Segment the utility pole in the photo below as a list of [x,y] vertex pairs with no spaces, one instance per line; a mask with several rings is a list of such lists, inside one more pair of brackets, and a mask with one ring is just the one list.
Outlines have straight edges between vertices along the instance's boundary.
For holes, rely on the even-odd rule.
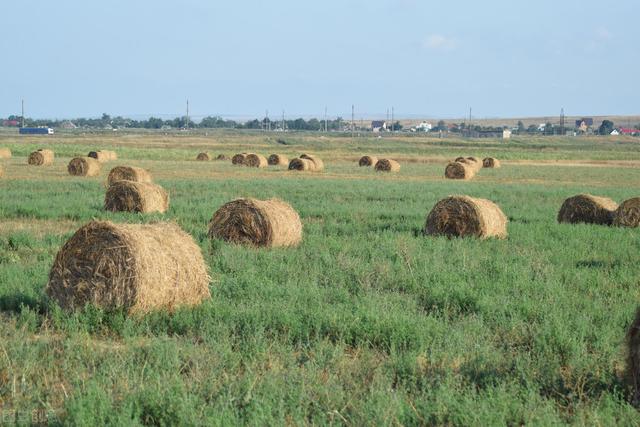
[[394,107],[392,107],[391,112],[391,131],[394,132]]
[[326,134],[328,131],[327,111],[327,106],[325,106],[324,113],[324,129]]
[[285,113],[283,109],[282,112],[282,123],[281,128],[282,126],[282,131],[286,130],[285,129]]
[[561,108],[560,119],[560,133],[561,135],[565,135],[565,119],[564,108]]
[[354,116],[355,108],[353,104],[352,105],[351,123],[351,135],[353,139],[354,135],[355,125],[354,122]]
[[188,131],[189,125],[189,101],[187,98],[186,103],[186,122],[185,127]]
[[21,102],[21,111],[22,109],[21,116],[21,127],[23,127],[25,126],[24,111],[24,99],[22,99]]

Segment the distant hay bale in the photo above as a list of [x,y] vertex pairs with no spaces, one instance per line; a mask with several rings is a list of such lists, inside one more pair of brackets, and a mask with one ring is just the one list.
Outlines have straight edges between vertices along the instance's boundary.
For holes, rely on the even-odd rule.
[[106,221],[93,221],[80,228],[59,250],[49,274],[49,280],[45,290],[47,295],[65,309],[70,310],[82,308],[89,303],[107,310],[124,309],[130,314],[145,313],[160,309],[172,311],[181,306],[194,306],[210,298],[209,285],[210,278],[199,246],[178,225],[170,223],[138,224],[117,224]]
[[614,213],[618,207],[617,203],[608,198],[595,196],[588,194],[581,194],[566,199],[562,205],[557,217],[558,223],[571,223],[569,224],[583,223],[605,225],[611,225],[613,221]]
[[94,158],[100,162],[105,162],[115,160],[117,160],[117,153],[114,151],[105,150],[102,150],[98,151],[92,151],[88,153],[88,157]]
[[[475,170],[476,172],[483,168],[483,164],[482,160],[476,157],[467,157],[466,159],[467,163],[471,165]],[[466,162],[462,161],[460,161],[464,163]]]
[[488,158],[483,159],[483,167],[486,168],[500,168],[501,164],[499,160],[495,158],[491,157],[486,157]]
[[286,165],[290,162],[288,160],[285,156],[278,154],[273,154],[269,156],[268,160],[268,164],[274,166],[279,166]]
[[8,148],[0,148],[0,159],[8,159],[12,157],[12,153],[10,149]]
[[101,169],[101,165],[99,161],[92,157],[75,157],[69,162],[68,167],[68,174],[75,176],[95,176],[99,174]]
[[212,238],[217,238],[230,242],[264,247],[295,246],[299,244],[302,238],[302,225],[299,215],[289,204],[277,199],[264,200],[250,199],[238,199],[227,203],[217,210],[210,221],[208,236]]
[[212,159],[209,154],[210,153],[202,152],[197,155],[196,160],[201,161],[208,161]]
[[216,158],[216,160],[220,161],[224,161],[229,160],[229,157],[224,154],[219,154]]
[[111,185],[116,182],[124,180],[129,181],[139,182],[146,183],[151,183],[152,179],[151,174],[146,170],[142,168],[137,167],[125,166],[118,166],[111,169],[111,170],[108,176],[108,185]]
[[245,157],[244,164],[248,167],[263,168],[268,166],[268,162],[266,158],[260,154],[250,153]]
[[634,320],[628,329],[626,337],[627,351],[627,359],[626,374],[627,380],[632,389],[631,401],[636,407],[640,402],[640,307],[636,312]]
[[311,161],[313,165],[312,169],[310,170],[319,172],[324,170],[324,164],[322,160],[318,157],[315,155],[303,154],[299,157],[302,159],[306,159]]
[[247,155],[247,153],[240,153],[235,155],[231,158],[233,166],[234,165],[244,165]]
[[498,206],[491,201],[485,199],[473,198],[466,196],[451,196],[438,202],[432,209],[427,218],[424,230],[425,235],[454,237],[503,238],[507,238],[507,218]]
[[458,157],[453,161],[458,162],[459,162],[467,160],[465,157]]
[[475,175],[475,169],[469,164],[461,162],[455,161],[457,162],[450,162],[447,166],[445,170],[445,177],[449,179],[458,179],[467,180],[472,179]]
[[106,193],[104,206],[106,210],[114,212],[130,212],[149,213],[156,212],[163,213],[169,208],[169,195],[163,188],[156,184],[121,180],[110,185]]
[[617,209],[614,213],[613,225],[618,226],[622,226],[634,228],[640,226],[640,197],[636,197],[624,201]]
[[40,149],[33,152],[29,155],[28,160],[29,165],[41,166],[45,166],[53,164],[54,160],[54,151],[47,149]]
[[375,170],[377,171],[390,172],[396,172],[400,171],[400,165],[397,161],[389,159],[379,159],[375,164]]
[[362,167],[366,167],[373,166],[378,162],[378,158],[374,156],[370,156],[367,155],[363,156],[359,159],[359,166]]
[[290,170],[305,171],[310,171],[314,170],[315,166],[313,162],[309,159],[295,158],[296,159],[292,159],[289,163],[288,169]]

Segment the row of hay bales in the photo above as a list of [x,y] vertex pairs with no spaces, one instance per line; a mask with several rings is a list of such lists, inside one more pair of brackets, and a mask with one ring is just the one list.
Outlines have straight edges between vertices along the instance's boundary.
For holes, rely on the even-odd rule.
[[[77,159],[85,159],[84,163],[77,160],[76,164],[82,163],[81,167],[69,165],[69,172],[73,175],[82,175],[82,171],[86,170],[90,173],[97,167],[88,165],[93,161],[103,163],[108,161],[117,160],[117,152],[106,150],[101,150],[99,151],[90,151],[86,157],[77,157],[71,160],[73,161]],[[35,166],[44,166],[53,165],[55,158],[55,154],[53,150],[47,149],[39,149],[29,154],[27,160],[27,164]],[[0,149],[0,158],[11,158],[11,151],[7,149]]]
[[569,198],[564,201],[558,214],[557,219],[559,223],[568,223],[572,224],[581,223],[630,227],[636,227],[640,226],[640,197],[635,197],[624,201],[619,205],[611,199],[606,197],[595,196],[588,194],[580,194]]
[[401,167],[399,163],[396,160],[384,158],[380,158],[373,156],[365,155],[360,158],[358,164],[361,167],[369,167],[373,166],[376,171],[385,172],[399,172]]
[[212,160],[223,161],[230,160],[228,156],[224,154],[220,154],[218,155],[214,158],[210,153],[206,152],[201,152],[196,156],[196,160],[201,161],[210,161]]
[[296,158],[292,159],[289,163],[288,168],[290,170],[303,171],[320,172],[324,170],[324,163],[321,158],[315,155],[307,154],[303,154]]
[[453,162],[449,162],[445,169],[445,177],[449,179],[458,179],[467,180],[471,179],[483,168],[500,168],[501,165],[498,159],[492,157],[488,157],[481,160],[479,158],[471,156],[472,157],[458,157]]

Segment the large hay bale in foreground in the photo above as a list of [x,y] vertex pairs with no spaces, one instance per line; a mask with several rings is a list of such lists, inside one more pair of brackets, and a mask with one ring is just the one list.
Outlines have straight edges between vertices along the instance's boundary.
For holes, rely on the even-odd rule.
[[272,199],[264,201],[249,198],[247,199],[238,199],[227,203],[217,210],[210,221],[208,236],[212,238],[217,238],[230,242],[264,247],[295,246],[299,244],[302,238],[302,224],[298,213],[288,204],[278,199]]
[[47,149],[40,149],[33,152],[29,155],[28,160],[28,165],[43,166],[52,165],[54,161],[54,151]]
[[0,159],[8,159],[12,157],[12,153],[10,149],[8,148],[0,148]]
[[115,151],[105,150],[101,150],[99,151],[92,151],[88,153],[88,157],[92,157],[100,162],[105,162],[115,160],[117,160],[118,157],[116,152]]
[[378,158],[374,156],[370,156],[367,155],[363,156],[359,159],[359,166],[362,167],[368,167],[373,166],[378,162]]
[[247,155],[247,153],[240,153],[235,155],[231,158],[233,166],[234,165],[244,165]]
[[633,228],[640,226],[640,197],[636,197],[624,201],[617,209],[614,213],[613,225],[618,226],[632,227]]
[[287,157],[284,156],[279,154],[273,154],[269,156],[268,160],[268,164],[274,166],[279,166],[288,165],[289,161],[288,161]]
[[75,176],[95,176],[99,174],[101,169],[101,165],[99,161],[94,158],[90,157],[76,157],[71,160],[68,165],[68,174]]
[[308,159],[297,158],[293,159],[289,162],[288,170],[306,171],[310,171],[314,170],[314,165],[312,161]]
[[324,169],[324,164],[322,160],[318,157],[315,155],[303,154],[299,157],[302,159],[306,159],[311,161],[313,165],[312,170],[315,171],[323,171]]
[[475,169],[470,165],[466,163],[460,162],[450,162],[447,166],[445,170],[445,177],[449,179],[458,179],[467,180],[472,179],[475,175]]
[[210,279],[199,247],[188,234],[172,223],[139,224],[116,224],[104,221],[93,221],[82,227],[68,240],[58,253],[51,269],[46,290],[47,295],[65,309],[78,309],[89,303],[108,310],[125,309],[131,314],[148,312],[159,308],[171,311],[180,306],[193,306],[210,297],[209,284]]
[[5,170],[1,165],[0,167],[0,177],[3,177],[5,174]]
[[488,158],[483,159],[483,167],[486,168],[500,168],[501,164],[499,160],[495,158],[491,157],[486,157]]
[[110,185],[105,196],[105,209],[109,211],[117,212],[121,211],[126,212],[150,213],[155,212],[163,213],[169,208],[169,195],[163,188],[156,184],[121,180]]
[[108,185],[111,185],[116,182],[124,180],[129,181],[148,183],[152,183],[152,178],[150,173],[146,170],[142,168],[137,167],[125,166],[119,166],[112,168],[108,176]]
[[211,160],[211,156],[206,152],[202,152],[197,155],[196,160],[201,161],[207,161]]
[[484,199],[474,198],[466,196],[451,196],[438,202],[432,209],[427,218],[424,230],[425,235],[454,237],[503,238],[507,237],[507,225],[508,219],[497,205],[491,201]]
[[223,154],[219,154],[216,158],[216,160],[220,161],[224,161],[229,160],[229,157],[227,155]]
[[581,194],[566,199],[562,205],[557,217],[558,223],[571,223],[569,224],[583,223],[605,225],[611,225],[613,221],[614,212],[618,207],[617,203],[608,198],[595,196],[588,194]]
[[268,166],[268,162],[266,158],[259,154],[251,153],[246,156],[244,161],[244,165],[248,167],[263,168]]
[[377,171],[390,172],[396,172],[400,171],[400,165],[397,161],[390,159],[379,159],[375,164],[375,170]]

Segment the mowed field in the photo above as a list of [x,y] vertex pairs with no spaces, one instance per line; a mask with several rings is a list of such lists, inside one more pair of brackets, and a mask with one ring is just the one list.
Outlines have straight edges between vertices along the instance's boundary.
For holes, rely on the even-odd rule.
[[[640,301],[640,229],[557,224],[556,217],[564,198],[586,192],[620,201],[640,194],[640,139],[558,138],[516,139],[511,142],[404,137],[382,138],[321,137],[308,134],[272,135],[252,133],[209,132],[207,136],[182,134],[70,135],[25,138],[0,134],[0,147],[10,147],[14,157],[0,162],[5,171],[0,190],[0,422],[30,423],[33,414],[67,424],[156,425],[307,425],[520,425],[525,424],[638,425],[640,416],[629,402],[625,380],[625,335]],[[133,317],[89,307],[74,313],[64,312],[43,293],[56,252],[77,228],[93,219],[127,222],[175,221],[200,245],[211,274],[211,300],[196,308]],[[254,249],[207,239],[210,216],[224,203],[238,197],[281,198],[298,210],[305,228],[302,245],[288,249]],[[464,194],[496,201],[509,219],[507,240],[446,239],[422,236],[426,215],[437,201],[451,194]],[[143,166],[170,193],[171,205],[167,214],[142,215],[104,212],[105,177],[115,165]],[[231,154],[245,152],[319,155],[326,162],[323,173],[289,172],[283,167],[252,169],[215,161],[195,162],[198,152]],[[504,159],[502,169],[482,169],[472,182],[444,180],[445,161],[461,155]],[[100,176],[90,178],[70,177],[65,169],[71,157],[97,149],[115,149],[121,159],[104,164]],[[390,156],[403,165],[398,174],[381,174],[356,165],[363,154]],[[26,155],[43,146],[57,152],[54,166],[28,167]]]

